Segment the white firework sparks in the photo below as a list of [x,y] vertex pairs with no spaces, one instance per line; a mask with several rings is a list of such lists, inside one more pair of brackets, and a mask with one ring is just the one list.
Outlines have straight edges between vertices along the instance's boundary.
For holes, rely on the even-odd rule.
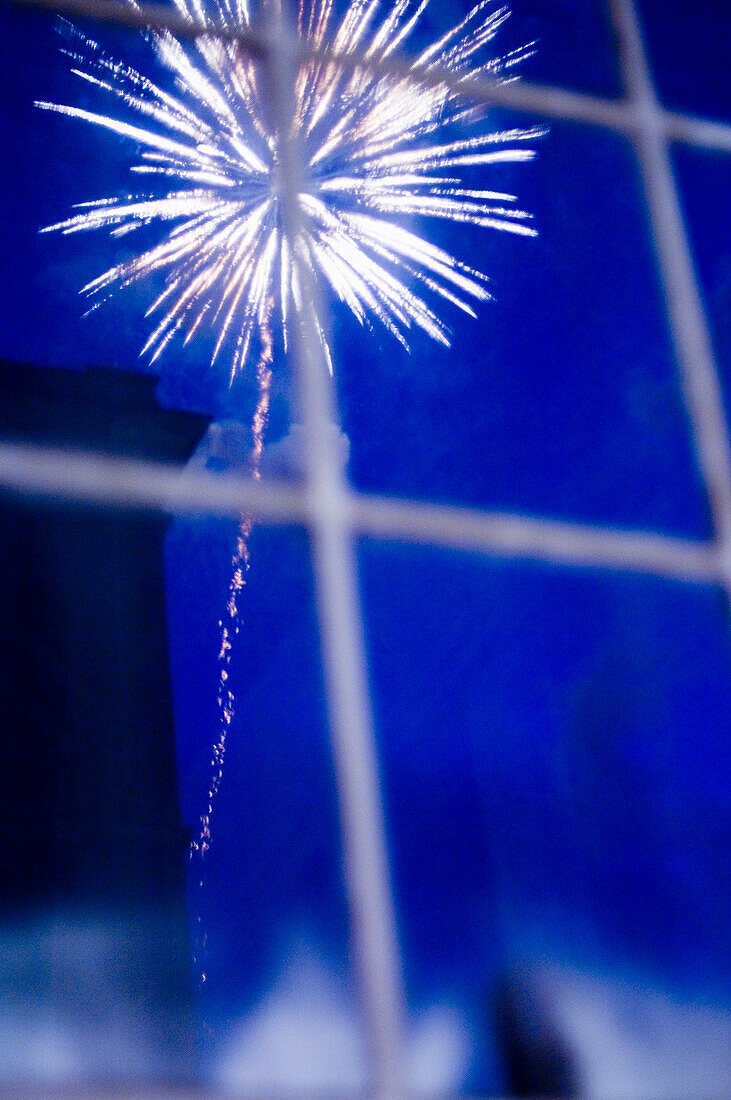
[[[165,31],[147,35],[162,67],[173,75],[173,92],[108,55],[92,40],[66,25],[67,46],[75,74],[121,103],[122,111],[98,114],[78,107],[39,102],[38,107],[80,119],[127,138],[142,151],[133,173],[158,177],[160,192],[101,198],[76,207],[80,212],[44,231],[108,230],[114,238],[151,223],[175,223],[158,244],[109,269],[82,289],[99,303],[110,292],[160,272],[166,284],[148,312],[159,317],[143,350],[156,359],[175,336],[188,341],[204,326],[215,335],[214,359],[227,348],[232,380],[246,363],[253,337],[264,329],[275,301],[286,341],[288,304],[298,290],[292,243],[283,227],[281,204],[282,137],[272,123],[264,70],[235,42],[210,36],[186,44]],[[364,325],[377,318],[404,346],[414,325],[448,347],[450,332],[427,301],[441,299],[475,317],[472,303],[490,298],[485,276],[406,226],[414,218],[438,218],[527,235],[536,233],[513,195],[467,185],[464,170],[499,162],[528,160],[534,155],[527,144],[543,132],[535,128],[482,132],[439,142],[439,130],[476,120],[475,108],[453,90],[363,68],[347,72],[334,63],[318,59],[300,63],[294,79],[292,118],[303,170],[297,186],[301,239],[296,253]],[[346,55],[357,51],[372,62],[388,58],[406,44],[430,0],[352,0],[338,16],[334,0],[300,0],[296,31],[309,45]],[[530,48],[485,60],[486,49],[509,14],[507,9],[482,0],[461,21],[413,59],[422,69],[489,75],[504,81]],[[213,0],[208,9],[220,26],[252,28],[249,0]],[[207,19],[202,0],[173,0],[180,13],[201,23]],[[325,334],[322,347],[331,362]]]

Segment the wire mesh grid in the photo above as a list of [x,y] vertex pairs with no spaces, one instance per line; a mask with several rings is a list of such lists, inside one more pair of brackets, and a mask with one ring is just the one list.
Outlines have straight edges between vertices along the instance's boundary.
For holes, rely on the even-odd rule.
[[[657,99],[634,0],[609,0],[625,94],[617,101],[524,82],[503,84],[432,68],[427,72],[396,58],[377,59],[354,50],[344,55],[291,38],[270,22],[255,31],[193,22],[167,6],[129,4],[115,0],[14,0],[24,6],[136,28],[166,28],[179,37],[218,35],[234,39],[272,73],[276,115],[283,132],[287,131],[287,72],[303,59],[328,58],[349,69],[365,67],[427,83],[445,85],[480,103],[501,105],[549,119],[570,120],[624,134],[633,144],[642,179],[662,288],[699,470],[708,496],[715,535],[710,541],[688,540],[643,532],[410,501],[355,492],[347,483],[329,424],[337,422],[334,391],[310,319],[322,310],[317,288],[302,266],[303,299],[315,308],[301,311],[293,331],[295,371],[306,435],[305,478],[298,486],[232,479],[222,480],[157,464],[0,441],[0,486],[29,496],[166,512],[238,516],[243,510],[270,524],[302,523],[311,536],[325,684],[340,807],[344,864],[373,1092],[383,1098],[400,1096],[403,1086],[403,987],[389,871],[355,562],[355,540],[361,534],[506,558],[551,562],[583,568],[618,569],[669,577],[687,583],[721,585],[731,592],[731,449],[719,377],[669,155],[671,141],[731,153],[731,126],[666,110]],[[299,215],[293,179],[296,135],[283,155],[283,217],[294,239]]]

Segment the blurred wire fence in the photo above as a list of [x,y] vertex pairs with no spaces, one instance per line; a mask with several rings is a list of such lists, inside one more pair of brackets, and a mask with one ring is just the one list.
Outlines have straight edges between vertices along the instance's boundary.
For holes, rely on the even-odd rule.
[[[167,5],[143,5],[106,0],[13,0],[19,5],[136,28],[167,29],[178,37],[221,35],[236,42],[270,69],[282,92],[278,110],[288,110],[280,75],[287,67],[312,58],[448,87],[479,103],[499,105],[546,119],[570,120],[624,134],[634,147],[643,183],[662,289],[698,466],[704,480],[716,536],[708,542],[671,538],[649,531],[634,531],[359,494],[348,485],[329,425],[337,420],[335,395],[310,333],[305,309],[294,327],[294,362],[308,443],[303,481],[295,485],[217,478],[164,465],[0,441],[0,488],[23,496],[172,513],[236,515],[244,511],[269,524],[302,523],[311,534],[328,707],[340,800],[344,864],[374,1090],[381,1098],[400,1095],[403,1081],[402,1024],[404,999],[373,734],[354,547],[359,534],[507,558],[552,562],[584,569],[619,569],[731,588],[731,449],[719,377],[669,155],[673,141],[731,153],[731,126],[667,110],[657,100],[634,0],[609,0],[626,95],[620,100],[603,99],[557,88],[460,76],[431,67],[425,72],[398,58],[379,59],[354,50],[345,56],[282,34],[274,24],[235,30],[211,20],[195,23]],[[285,162],[283,174],[290,231],[296,234],[297,200]],[[318,291],[304,283],[311,306]]]

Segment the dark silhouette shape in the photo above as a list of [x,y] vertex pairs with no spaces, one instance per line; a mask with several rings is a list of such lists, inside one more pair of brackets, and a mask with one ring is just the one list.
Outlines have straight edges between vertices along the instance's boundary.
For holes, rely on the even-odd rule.
[[516,1097],[576,1097],[579,1093],[578,1074],[572,1052],[553,1021],[550,1005],[531,975],[514,972],[504,976],[499,982],[491,1001],[487,1025],[494,1027],[498,1045],[504,1063],[508,1093]]

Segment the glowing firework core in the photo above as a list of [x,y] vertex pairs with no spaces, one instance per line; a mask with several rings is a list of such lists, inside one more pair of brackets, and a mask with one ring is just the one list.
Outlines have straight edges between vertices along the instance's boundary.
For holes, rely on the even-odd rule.
[[[89,122],[130,139],[143,151],[132,171],[162,185],[157,192],[105,198],[79,204],[80,213],[47,229],[66,233],[101,228],[117,237],[154,222],[174,223],[160,242],[110,269],[82,289],[99,303],[105,293],[160,272],[166,284],[148,311],[160,317],[143,349],[156,359],[177,334],[189,341],[204,323],[216,335],[212,361],[225,349],[233,378],[246,362],[253,336],[261,330],[271,302],[276,302],[286,344],[288,307],[298,290],[291,243],[283,230],[280,206],[284,186],[275,127],[271,123],[266,74],[236,42],[200,36],[191,46],[162,31],[149,34],[159,65],[175,78],[173,92],[111,57],[78,30],[63,25],[74,74],[122,102],[124,118],[46,102],[37,106]],[[294,77],[292,119],[304,176],[297,187],[304,236],[297,254],[364,325],[376,317],[403,345],[413,325],[447,346],[450,332],[422,297],[423,290],[475,316],[471,302],[489,299],[486,277],[407,227],[406,220],[429,217],[532,235],[528,214],[516,208],[516,196],[464,184],[464,169],[498,162],[527,160],[534,154],[524,145],[542,132],[535,129],[477,133],[436,141],[437,131],[479,121],[476,109],[455,92],[362,68],[346,73],[334,62],[317,59],[299,63]],[[408,40],[429,0],[352,0],[336,19],[333,0],[301,0],[296,32],[311,45],[347,54],[357,51],[371,61],[388,58]],[[479,59],[509,13],[482,0],[468,15],[413,60],[421,67],[509,79],[510,68],[527,55],[528,47],[497,59]],[[251,27],[248,0],[212,0],[211,12],[220,26]],[[180,13],[200,22],[207,18],[199,0],[173,0]],[[321,332],[324,353],[331,362],[325,336]]]

